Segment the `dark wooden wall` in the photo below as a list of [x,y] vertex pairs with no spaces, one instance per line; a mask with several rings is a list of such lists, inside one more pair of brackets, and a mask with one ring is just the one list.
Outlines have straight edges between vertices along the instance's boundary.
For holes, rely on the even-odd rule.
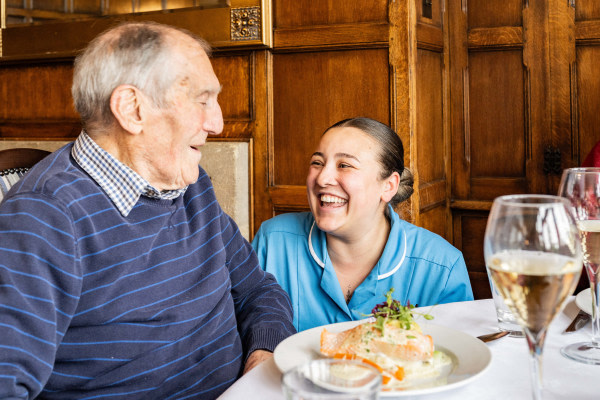
[[[500,2],[449,0],[449,45],[451,68],[452,177],[451,204],[454,244],[464,252],[476,296],[481,297],[489,295],[488,279],[485,270],[482,240],[491,203],[496,196],[514,193],[541,193],[556,194],[562,169],[579,165],[594,144],[599,140],[600,76],[595,72],[600,64],[600,4],[594,0],[576,0],[574,9],[568,1],[557,0],[537,1],[508,0]],[[560,158],[557,163],[543,162],[548,154]]]

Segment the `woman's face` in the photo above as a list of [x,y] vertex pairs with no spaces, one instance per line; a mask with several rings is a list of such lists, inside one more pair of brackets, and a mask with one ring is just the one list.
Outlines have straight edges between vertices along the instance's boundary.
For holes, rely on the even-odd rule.
[[349,238],[376,226],[384,221],[384,212],[386,205],[394,195],[396,186],[388,179],[381,179],[382,168],[378,160],[379,144],[372,138],[357,128],[349,127],[332,128],[323,135],[317,148],[311,159],[306,183],[310,207],[319,228],[328,234]]

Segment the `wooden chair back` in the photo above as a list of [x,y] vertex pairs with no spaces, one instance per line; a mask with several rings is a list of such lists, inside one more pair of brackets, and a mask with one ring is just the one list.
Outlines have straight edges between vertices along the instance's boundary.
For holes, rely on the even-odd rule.
[[49,151],[31,148],[14,148],[10,149],[0,150],[0,171],[3,171],[11,169],[24,168],[30,168],[50,153]]

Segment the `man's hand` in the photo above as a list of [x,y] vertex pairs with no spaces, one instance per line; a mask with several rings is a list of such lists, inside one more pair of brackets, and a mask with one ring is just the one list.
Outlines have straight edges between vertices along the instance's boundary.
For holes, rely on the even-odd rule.
[[247,359],[244,370],[244,374],[245,374],[258,365],[264,361],[268,360],[269,358],[273,357],[273,353],[269,351],[263,350],[256,350],[251,353]]

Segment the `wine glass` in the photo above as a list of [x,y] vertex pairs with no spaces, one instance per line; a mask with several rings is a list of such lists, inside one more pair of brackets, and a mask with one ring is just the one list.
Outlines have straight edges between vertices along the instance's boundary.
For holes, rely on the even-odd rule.
[[484,254],[488,271],[506,304],[516,317],[525,334],[530,354],[533,399],[541,400],[542,388],[541,359],[548,326],[573,292],[581,274],[582,253],[579,235],[572,211],[567,200],[558,196],[538,195],[514,195],[498,197],[494,200],[488,220],[484,240]]
[[573,168],[564,170],[559,189],[559,195],[566,197],[574,208],[576,218],[580,233],[583,252],[583,263],[590,282],[592,303],[592,334],[591,341],[571,344],[561,349],[561,353],[571,359],[587,364],[600,365],[600,331],[599,304],[600,284],[599,280],[600,270],[600,168]]

